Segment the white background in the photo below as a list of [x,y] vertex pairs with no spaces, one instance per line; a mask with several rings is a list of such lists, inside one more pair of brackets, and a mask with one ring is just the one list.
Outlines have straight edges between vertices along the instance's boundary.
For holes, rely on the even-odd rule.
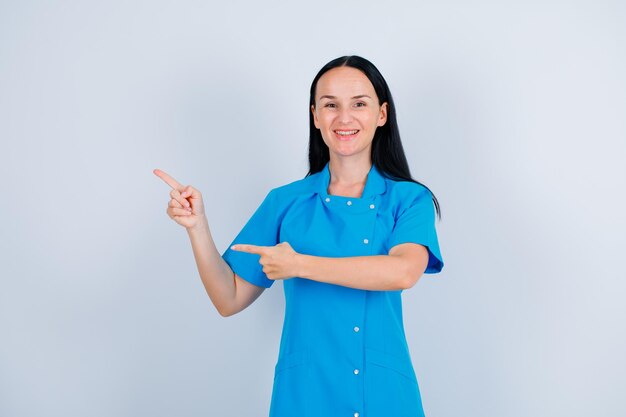
[[626,106],[626,7],[619,1],[384,2],[378,1],[257,2],[157,1],[0,1],[0,213],[0,416],[262,416],[267,414],[284,308],[282,284],[274,285],[245,312],[223,319],[213,307],[200,282],[186,232],[165,215],[170,188],[151,172],[157,167],[202,191],[213,236],[222,253],[271,188],[302,178],[307,171],[308,90],[321,65],[340,55],[357,54],[370,59],[386,77],[395,100],[402,138],[413,176],[430,187],[441,202],[443,218],[437,225],[445,267],[440,275],[427,275],[404,295],[405,328],[428,417],[618,416],[623,414],[623,393],[626,382],[625,274]]

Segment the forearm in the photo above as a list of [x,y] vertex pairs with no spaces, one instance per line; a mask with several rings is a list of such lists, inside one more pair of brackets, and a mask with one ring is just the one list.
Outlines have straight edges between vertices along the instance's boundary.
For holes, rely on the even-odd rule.
[[204,217],[197,228],[187,230],[191,243],[198,271],[203,284],[208,295],[218,311],[223,315],[227,313],[235,303],[236,295],[236,290],[234,274],[230,266],[226,263],[217,249],[211,235],[206,217]]
[[340,285],[357,289],[372,290],[396,290],[409,288],[412,284],[410,277],[410,271],[406,261],[399,256],[383,255],[348,257],[337,258],[312,256],[310,255],[298,254],[300,267],[300,277],[322,282]]

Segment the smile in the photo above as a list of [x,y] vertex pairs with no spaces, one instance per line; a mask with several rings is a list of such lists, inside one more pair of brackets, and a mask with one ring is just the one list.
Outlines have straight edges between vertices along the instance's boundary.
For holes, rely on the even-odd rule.
[[340,141],[341,140],[349,140],[355,137],[359,131],[360,130],[335,130],[334,132]]

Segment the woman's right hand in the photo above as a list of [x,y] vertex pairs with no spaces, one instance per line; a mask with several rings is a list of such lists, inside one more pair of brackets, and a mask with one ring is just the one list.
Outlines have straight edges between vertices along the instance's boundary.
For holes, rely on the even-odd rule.
[[169,217],[179,224],[189,229],[199,226],[200,222],[205,216],[203,200],[200,191],[189,185],[184,187],[172,177],[163,171],[156,168],[153,173],[159,177],[171,187],[170,196],[171,197],[166,211]]

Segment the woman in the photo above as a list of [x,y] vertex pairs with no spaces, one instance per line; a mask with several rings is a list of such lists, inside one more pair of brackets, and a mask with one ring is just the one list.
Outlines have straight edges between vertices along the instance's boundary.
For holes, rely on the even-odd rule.
[[283,280],[286,300],[285,318],[275,372],[270,417],[313,416],[380,417],[423,416],[419,390],[405,337],[402,318],[401,291],[413,287],[423,273],[438,273],[443,267],[435,226],[435,209],[439,215],[438,201],[425,186],[412,180],[400,140],[393,101],[385,80],[371,62],[358,56],[345,56],[331,61],[320,70],[311,86],[310,110],[309,172],[304,178],[271,190],[226,251],[220,256],[212,240],[199,191],[190,186],[183,186],[161,171],[154,171],[173,188],[167,212],[173,220],[187,228],[200,274],[208,294],[220,314],[227,316],[242,311],[277,280]]

